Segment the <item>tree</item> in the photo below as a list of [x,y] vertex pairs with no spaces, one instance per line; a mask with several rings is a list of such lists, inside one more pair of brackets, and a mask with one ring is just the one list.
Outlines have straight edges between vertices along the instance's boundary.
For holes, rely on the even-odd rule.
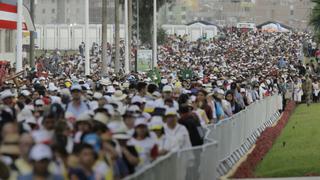
[[167,40],[167,36],[166,31],[162,28],[158,28],[157,41],[159,45],[163,45],[166,41]]
[[315,31],[315,37],[316,35],[318,42],[320,39],[320,0],[312,0],[313,3],[315,3],[315,5],[312,10],[309,23],[311,24],[309,25],[312,25]]
[[[139,15],[140,19],[139,21],[140,31],[140,39],[143,45],[144,44],[152,44],[151,42],[152,38],[153,14],[153,1],[151,0],[140,0],[139,7],[139,11],[140,11]],[[170,3],[173,1],[171,0],[157,0],[157,11],[166,3]]]

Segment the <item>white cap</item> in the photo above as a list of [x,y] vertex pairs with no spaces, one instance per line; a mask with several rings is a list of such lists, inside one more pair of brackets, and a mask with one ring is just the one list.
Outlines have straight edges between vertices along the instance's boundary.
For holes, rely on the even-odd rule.
[[1,92],[1,97],[0,95],[1,99],[2,100],[10,97],[14,97],[14,94],[8,89],[6,90],[5,90]]
[[21,93],[23,96],[30,96],[31,95],[30,91],[26,90],[22,90]]
[[131,100],[132,105],[134,103],[143,103],[144,101],[142,97],[140,96],[134,96]]
[[102,123],[106,125],[108,121],[109,117],[108,119],[108,116],[101,112],[97,112],[99,113],[96,113],[93,119],[94,120]]
[[247,91],[243,88],[241,88],[240,91],[240,93],[245,92]]
[[33,146],[30,152],[29,157],[30,160],[39,161],[45,159],[50,159],[48,160],[52,159],[53,154],[52,153],[51,148],[50,150],[49,146],[42,144],[37,144]]
[[167,84],[168,82],[168,80],[166,79],[161,79],[161,83],[163,84]]
[[35,101],[35,105],[42,105],[43,107],[44,103],[42,99],[38,99]]
[[76,85],[72,85],[71,90],[70,88],[71,91],[76,90],[82,91],[82,87],[78,84],[74,84]]
[[92,118],[91,117],[89,112],[85,112],[81,114],[80,114],[76,120],[76,122],[87,121],[88,121]]
[[43,80],[47,79],[46,78],[42,76],[42,77],[39,78],[40,81]]
[[147,121],[144,117],[140,117],[136,119],[134,124],[135,126],[136,127],[140,125],[144,125],[147,126],[148,124],[147,125]]
[[95,92],[93,95],[93,98],[97,99],[101,99],[103,96],[103,94],[99,92]]
[[113,86],[108,86],[107,89],[107,93],[115,93],[116,90],[115,89]]
[[112,96],[112,100],[115,101],[122,101],[123,100],[128,96],[121,91],[122,90],[119,90],[115,91],[115,92]]
[[155,116],[153,117],[152,117],[150,122],[149,125],[149,129],[154,130],[156,129],[157,130],[162,128],[164,124],[161,116]]
[[174,115],[178,115],[176,108],[167,108],[165,114],[165,116]]
[[162,91],[165,92],[172,92],[173,91],[171,86],[167,85],[163,87]]

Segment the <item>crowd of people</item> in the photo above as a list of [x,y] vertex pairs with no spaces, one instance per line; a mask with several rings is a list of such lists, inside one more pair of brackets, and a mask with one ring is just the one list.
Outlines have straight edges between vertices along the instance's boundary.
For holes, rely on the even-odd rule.
[[[110,68],[107,76],[101,76],[101,66],[100,53],[93,50],[91,60],[91,76],[85,76],[83,56],[79,54],[62,56],[57,52],[50,58],[44,56],[37,59],[37,69],[28,71],[23,78],[8,79],[1,87],[0,124],[0,178],[7,179],[102,179],[121,179],[141,169],[159,157],[170,152],[204,144],[205,128],[208,124],[216,123],[241,111],[254,102],[275,94],[282,94],[285,100],[293,100],[300,102],[304,99],[310,104],[313,94],[313,100],[318,102],[319,86],[315,64],[304,64],[303,45],[305,41],[312,41],[312,37],[306,33],[299,32],[277,33],[248,32],[242,33],[233,29],[225,29],[225,35],[220,38],[193,42],[187,40],[187,36],[170,36],[164,45],[159,47],[158,62],[160,80],[156,81],[146,73],[115,74]],[[186,76],[182,76],[182,70],[190,69],[192,73]]]

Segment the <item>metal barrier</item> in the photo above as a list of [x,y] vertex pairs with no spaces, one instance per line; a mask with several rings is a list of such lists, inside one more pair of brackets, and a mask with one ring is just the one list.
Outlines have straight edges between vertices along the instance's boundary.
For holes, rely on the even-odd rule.
[[275,95],[254,103],[239,113],[214,125],[207,126],[206,142],[204,145],[169,153],[165,156],[159,158],[154,162],[129,177],[125,178],[127,180],[166,180],[170,179],[177,180],[205,180],[216,179],[226,174],[252,146],[265,128],[271,126],[280,116],[279,110],[282,109],[282,97],[278,95]]

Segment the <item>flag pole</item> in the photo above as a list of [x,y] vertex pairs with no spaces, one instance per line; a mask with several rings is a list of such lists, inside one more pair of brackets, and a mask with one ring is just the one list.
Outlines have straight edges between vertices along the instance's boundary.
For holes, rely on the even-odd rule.
[[130,72],[129,67],[130,62],[130,58],[129,41],[129,32],[128,28],[129,30],[128,23],[128,0],[123,1],[125,2],[124,7],[125,5],[125,73],[129,73]]
[[154,0],[153,3],[153,68],[157,67],[157,0]]
[[23,70],[22,54],[22,24],[23,4],[23,0],[18,0],[17,3],[17,26],[16,43],[16,72],[19,72]]

